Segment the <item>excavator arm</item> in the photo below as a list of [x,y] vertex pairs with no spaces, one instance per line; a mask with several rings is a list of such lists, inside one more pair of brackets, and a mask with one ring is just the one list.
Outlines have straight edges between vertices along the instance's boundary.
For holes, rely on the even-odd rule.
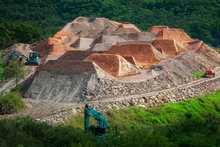
[[[106,131],[106,127],[108,126],[108,120],[103,115],[96,111],[91,107],[87,104],[85,105],[84,118],[84,122],[85,132],[88,133],[89,131],[89,130],[96,135],[104,135]],[[96,126],[89,126],[89,122],[90,116],[93,116],[94,119],[98,121],[98,125]]]
[[21,53],[17,52],[9,56],[7,63],[11,62],[9,61],[16,57],[21,57],[26,60],[27,63],[28,61],[28,57],[27,57]]

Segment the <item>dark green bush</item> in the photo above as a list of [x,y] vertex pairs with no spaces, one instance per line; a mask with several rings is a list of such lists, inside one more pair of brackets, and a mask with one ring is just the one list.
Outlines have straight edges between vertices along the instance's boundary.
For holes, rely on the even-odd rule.
[[16,111],[18,111],[23,108],[25,107],[25,105],[22,99],[22,98],[19,93],[15,92],[11,92],[9,93],[4,93],[3,95],[3,92],[0,96],[0,114],[7,114],[12,113]]
[[46,123],[38,123],[33,120],[33,119],[27,117],[25,118],[17,118],[13,120],[11,119],[4,119],[0,120],[0,146],[2,146],[1,144],[9,146],[14,146],[21,145],[33,147],[34,146],[56,147],[67,146],[89,146],[87,147],[93,146],[97,146],[97,139],[93,135],[87,134],[86,134],[80,129],[69,127],[53,126],[49,125]]

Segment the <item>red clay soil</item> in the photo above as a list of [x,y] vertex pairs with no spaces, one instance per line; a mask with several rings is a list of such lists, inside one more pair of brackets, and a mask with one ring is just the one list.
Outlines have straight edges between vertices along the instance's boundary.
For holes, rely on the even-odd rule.
[[133,24],[131,24],[127,22],[122,23],[114,21],[111,21],[113,24],[119,27],[126,28],[132,28],[138,32],[142,32]]
[[168,26],[153,26],[146,31],[148,32],[157,33],[163,29],[168,29]]
[[111,21],[113,24],[119,27],[122,23],[115,21]]
[[172,39],[176,40],[181,43],[185,43],[195,41],[195,40],[190,37],[181,29],[163,29],[159,32],[158,33],[157,38],[160,39]]
[[122,57],[128,61],[128,62],[132,64],[136,67],[140,69],[141,68],[143,68],[142,65],[138,64],[138,63],[133,56],[124,56]]
[[39,53],[39,56],[42,57],[49,55],[61,55],[67,51],[68,50],[72,50],[75,48],[71,48],[68,44],[68,42],[73,42],[79,37],[77,37],[73,35],[69,34],[69,32],[65,31],[59,31],[52,37],[48,38],[48,39],[41,42],[35,46],[32,50],[33,50]]
[[122,57],[118,55],[110,54],[93,54],[89,56],[83,61],[87,61],[94,62],[101,68],[106,72],[116,77],[125,76],[136,74],[138,73],[138,71],[133,65],[128,62]]
[[119,45],[115,45],[110,48],[110,49],[105,52],[107,54],[117,54],[123,56],[133,56],[137,62],[139,64],[144,68],[146,68],[153,65],[158,63],[160,61],[156,55],[155,54],[153,46],[150,44],[123,44]]
[[203,41],[198,40],[191,42],[187,43],[187,47],[195,52],[197,52],[198,49],[199,51],[199,49],[203,43]]
[[42,69],[43,70],[47,70],[57,72],[65,72],[63,73],[68,72],[66,73],[74,72],[74,73],[78,72],[82,72],[95,71],[94,66],[91,62],[80,61],[66,60],[51,60],[49,61],[48,61]]
[[153,44],[154,47],[162,53],[168,56],[169,57],[174,57],[178,54],[179,50],[177,46],[176,45],[175,40],[171,39],[157,39],[155,40],[154,40],[152,44]]

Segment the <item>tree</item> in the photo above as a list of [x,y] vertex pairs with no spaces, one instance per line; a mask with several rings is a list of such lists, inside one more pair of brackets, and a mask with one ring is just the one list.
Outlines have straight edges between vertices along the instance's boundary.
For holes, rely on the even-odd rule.
[[15,57],[14,59],[10,60],[9,64],[5,67],[5,71],[4,73],[6,78],[15,78],[15,86],[17,87],[20,80],[25,78],[26,75],[25,68],[24,64],[19,62],[18,61]]

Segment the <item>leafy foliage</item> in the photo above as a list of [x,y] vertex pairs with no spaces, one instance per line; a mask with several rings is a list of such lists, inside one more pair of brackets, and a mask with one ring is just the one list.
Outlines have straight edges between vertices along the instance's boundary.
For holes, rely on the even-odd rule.
[[29,118],[18,118],[14,120],[6,119],[4,119],[0,120],[0,146],[15,146],[19,145],[26,146],[43,146],[47,147],[49,146],[53,147],[68,146],[86,146],[90,147],[91,146],[97,146],[97,142],[96,138],[92,135],[87,135],[81,130],[70,127],[52,126],[45,123],[36,123],[33,119]]
[[[219,21],[220,9],[219,0],[148,0],[131,0],[129,1],[123,0],[55,0],[6,0],[0,0],[0,18],[4,18],[6,21],[21,22],[34,26],[42,30],[45,38],[51,36],[60,29],[68,22],[79,16],[92,17],[105,17],[113,20],[122,22],[127,21],[136,25],[142,30],[146,30],[153,25],[167,25],[171,27],[183,28],[191,37],[200,39],[211,45],[216,47],[220,45],[220,25]],[[0,39],[1,41],[6,37],[0,38]]]
[[30,25],[28,25],[23,23],[17,24],[9,21],[1,20],[0,21],[0,50],[10,46],[15,43],[19,42],[20,43],[32,43],[43,39],[43,35],[41,31],[39,29],[35,28]]
[[190,76],[198,78],[201,78],[203,76],[205,72],[201,70],[197,72],[195,72],[190,74]]
[[18,86],[18,82],[22,79],[24,79],[26,75],[25,68],[24,64],[19,62],[18,62],[16,58],[15,58],[11,60],[10,60],[8,65],[5,67],[5,71],[4,73],[6,78],[15,78],[15,83],[16,87]]
[[18,92],[11,92],[9,93],[2,93],[0,96],[0,114],[4,114],[11,113],[17,111],[18,111],[23,108],[25,107],[25,105],[23,101],[22,102],[22,98]]

